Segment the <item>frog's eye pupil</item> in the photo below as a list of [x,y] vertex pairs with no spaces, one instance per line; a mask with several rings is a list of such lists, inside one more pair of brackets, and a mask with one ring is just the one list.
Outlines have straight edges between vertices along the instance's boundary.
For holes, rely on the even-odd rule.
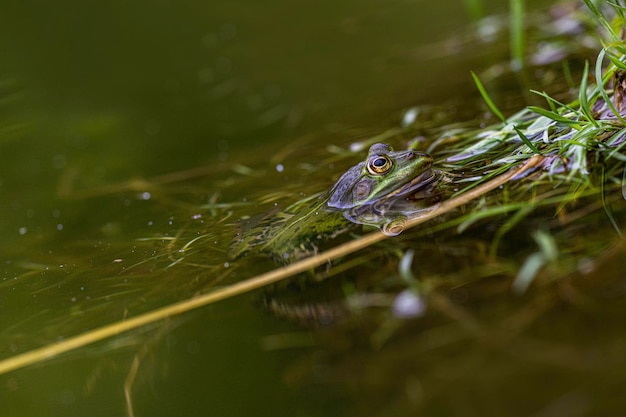
[[373,161],[373,165],[376,167],[382,167],[388,162],[383,158],[378,158]]
[[371,159],[367,166],[369,172],[373,175],[379,175],[387,173],[391,169],[392,165],[391,160],[385,156],[378,156]]

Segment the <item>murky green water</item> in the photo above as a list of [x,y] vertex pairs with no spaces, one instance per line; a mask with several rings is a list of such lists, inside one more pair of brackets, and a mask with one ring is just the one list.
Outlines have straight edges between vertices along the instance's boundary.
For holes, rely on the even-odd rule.
[[[482,26],[493,31],[493,40],[478,41],[468,2],[451,1],[395,1],[293,2],[105,2],[97,4],[5,2],[0,9],[0,360],[251,277],[275,267],[269,259],[251,257],[228,263],[225,254],[239,216],[253,214],[327,188],[347,168],[362,157],[336,151],[397,126],[406,108],[422,105],[424,122],[434,127],[467,120],[477,126],[485,115],[469,71],[480,72],[505,110],[517,110],[528,104],[527,88],[548,89],[567,97],[559,65],[535,69],[522,76],[498,75],[508,60],[507,18]],[[512,295],[509,280],[498,281],[537,247],[527,235],[510,240],[497,263],[486,262],[487,225],[459,238],[453,233],[398,239],[395,251],[416,248],[416,262],[429,258],[451,262],[423,263],[422,275],[451,279],[448,289],[452,305],[439,305],[431,315],[400,325],[374,313],[333,329],[311,330],[272,316],[256,306],[260,295],[245,295],[142,328],[0,376],[0,406],[3,416],[114,416],[127,414],[126,383],[137,416],[210,415],[223,416],[415,415],[614,415],[624,403],[615,399],[623,379],[622,296],[623,248],[609,232],[596,246],[604,262],[589,275],[574,273],[556,288],[549,280],[526,298]],[[372,252],[359,271],[394,275],[398,258]],[[484,13],[502,16],[508,5],[496,0],[484,3]],[[572,72],[577,74],[587,50],[572,51]],[[610,230],[604,217],[596,215],[598,230]],[[386,281],[369,287],[384,292]],[[353,282],[349,271],[341,275],[344,282]],[[545,36],[534,26],[531,38]],[[399,146],[406,138],[392,138]]]

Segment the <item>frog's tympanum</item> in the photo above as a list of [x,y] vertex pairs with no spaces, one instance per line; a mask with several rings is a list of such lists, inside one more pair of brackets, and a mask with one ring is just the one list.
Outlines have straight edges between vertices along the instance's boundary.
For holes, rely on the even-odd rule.
[[277,261],[284,264],[315,253],[321,241],[332,238],[358,224],[378,227],[387,235],[396,235],[401,232],[407,219],[433,207],[441,198],[436,188],[442,177],[440,172],[432,169],[432,157],[425,153],[409,150],[395,152],[387,144],[377,143],[370,147],[367,158],[344,173],[328,193],[313,196],[293,204],[284,210],[256,220],[248,220],[229,253],[231,258],[235,258],[255,247],[269,254]]

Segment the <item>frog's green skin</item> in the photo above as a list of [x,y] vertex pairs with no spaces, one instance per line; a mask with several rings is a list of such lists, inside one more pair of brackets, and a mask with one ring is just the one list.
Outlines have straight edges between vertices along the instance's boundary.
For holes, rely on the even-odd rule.
[[435,188],[443,175],[432,168],[432,159],[430,155],[412,150],[394,152],[387,144],[377,143],[370,147],[367,158],[344,173],[328,193],[309,197],[290,206],[284,210],[259,219],[251,219],[245,222],[234,245],[229,252],[229,258],[234,259],[254,248],[269,254],[278,262],[285,264],[317,252],[318,242],[332,238],[346,231],[356,224],[373,225],[390,235],[401,233],[406,218],[431,208],[440,198]]

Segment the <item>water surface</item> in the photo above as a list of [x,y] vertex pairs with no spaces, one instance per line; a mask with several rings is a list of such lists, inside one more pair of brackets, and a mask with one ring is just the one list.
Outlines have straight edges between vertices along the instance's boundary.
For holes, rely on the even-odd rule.
[[[238,219],[328,188],[339,175],[363,156],[338,151],[399,126],[406,109],[418,105],[428,133],[461,120],[475,126],[490,120],[471,80],[470,69],[482,75],[504,110],[511,112],[529,103],[527,88],[549,89],[568,98],[558,63],[516,75],[509,72],[506,3],[484,2],[481,13],[496,16],[481,37],[468,1],[328,1],[305,5],[286,2],[108,2],[100,4],[8,2],[0,7],[0,197],[0,359],[16,355],[252,276],[276,267],[264,257],[230,261],[224,256]],[[130,388],[136,415],[259,415],[284,416],[355,415],[563,415],[570,411],[593,410],[607,415],[621,406],[608,390],[623,382],[621,352],[622,247],[603,252],[615,239],[609,232],[594,251],[608,260],[590,275],[570,275],[575,285],[537,291],[526,298],[512,295],[508,277],[537,245],[524,233],[503,244],[502,259],[489,266],[485,249],[494,225],[482,225],[459,238],[451,231],[424,237],[418,233],[384,246],[393,256],[371,252],[361,270],[371,271],[371,280],[396,274],[398,258],[408,248],[416,249],[416,258],[444,260],[417,270],[424,277],[450,278],[450,298],[457,307],[439,306],[431,316],[405,324],[382,320],[386,310],[336,328],[311,330],[272,316],[257,306],[259,294],[245,295],[0,376],[0,402],[5,416],[82,415],[109,416],[126,414],[125,381]],[[571,54],[572,72],[580,73],[582,48]],[[198,235],[204,236],[186,254],[179,251]],[[529,42],[545,34],[531,24]],[[605,217],[595,216],[600,230],[609,230]],[[409,138],[391,137],[394,146],[403,146]],[[388,281],[368,287],[384,293]],[[475,322],[491,331],[476,333]],[[349,270],[341,279],[353,283]],[[136,378],[132,362],[139,359]]]

